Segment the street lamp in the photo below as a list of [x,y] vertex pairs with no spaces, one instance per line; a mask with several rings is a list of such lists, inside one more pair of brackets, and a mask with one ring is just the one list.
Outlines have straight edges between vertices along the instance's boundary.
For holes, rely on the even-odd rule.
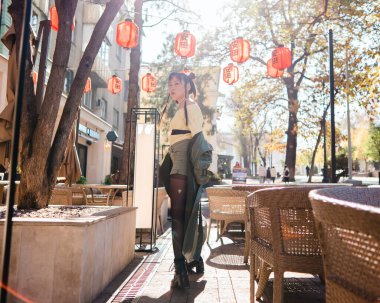
[[335,115],[334,106],[335,98],[334,73],[334,69],[333,60],[334,56],[333,51],[333,33],[331,29],[329,31],[329,70],[330,92],[330,101],[331,123],[331,161],[332,179],[332,183],[336,183],[336,165],[335,144]]

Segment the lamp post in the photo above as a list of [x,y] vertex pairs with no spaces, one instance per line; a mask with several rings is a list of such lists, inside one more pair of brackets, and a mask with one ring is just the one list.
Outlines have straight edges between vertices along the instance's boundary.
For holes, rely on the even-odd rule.
[[335,98],[334,75],[334,68],[333,61],[334,57],[333,52],[333,33],[331,29],[329,29],[329,69],[330,91],[330,96],[331,124],[331,157],[332,183],[336,183],[336,166],[335,143],[335,120],[334,103]]
[[351,135],[351,130],[350,117],[349,96],[349,83],[348,62],[348,49],[346,46],[346,61],[345,65],[346,79],[346,92],[347,112],[347,129],[348,149],[348,181],[352,180],[352,156]]

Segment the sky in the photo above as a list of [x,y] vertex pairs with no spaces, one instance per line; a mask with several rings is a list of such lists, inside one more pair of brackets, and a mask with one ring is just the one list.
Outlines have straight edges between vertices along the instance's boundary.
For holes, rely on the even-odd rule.
[[[173,15],[157,26],[144,28],[143,44],[142,61],[148,63],[154,61],[162,48],[162,44],[168,34],[175,34],[183,31],[176,19],[178,18]],[[200,15],[200,20],[193,19],[196,22],[203,25],[204,29],[210,28],[214,28],[222,23],[220,16],[216,11],[231,0],[189,0],[187,3],[191,9]],[[163,16],[159,16],[153,12],[148,12],[148,19],[144,24],[150,24],[158,22]],[[200,33],[197,25],[193,24],[189,24],[189,30],[197,37]]]
[[[153,27],[148,27],[144,28],[143,44],[142,61],[145,63],[153,62],[161,51],[163,42],[168,34],[176,34],[183,31],[184,29],[180,27],[179,23],[175,21],[176,17],[173,16],[170,20],[165,21],[158,25]],[[212,29],[222,24],[223,21],[219,12],[224,5],[232,0],[189,0],[188,4],[191,9],[200,15],[200,19],[195,21],[203,26],[201,28],[195,24],[189,24],[189,29],[196,38],[202,35],[202,30]],[[222,132],[229,132],[233,129],[234,120],[231,114],[226,113],[226,108],[223,108],[223,112],[217,123],[218,130]],[[232,87],[220,80],[219,91],[227,96],[231,93]],[[162,17],[155,14],[153,11],[148,13],[148,19],[144,24],[150,24],[158,22]]]

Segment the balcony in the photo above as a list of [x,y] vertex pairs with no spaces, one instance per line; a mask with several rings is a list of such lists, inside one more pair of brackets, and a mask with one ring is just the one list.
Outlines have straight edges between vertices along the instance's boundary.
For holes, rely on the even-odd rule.
[[98,54],[95,59],[90,75],[91,80],[94,87],[102,88],[106,88],[108,79],[112,76],[112,73],[109,67],[105,63],[103,59]]

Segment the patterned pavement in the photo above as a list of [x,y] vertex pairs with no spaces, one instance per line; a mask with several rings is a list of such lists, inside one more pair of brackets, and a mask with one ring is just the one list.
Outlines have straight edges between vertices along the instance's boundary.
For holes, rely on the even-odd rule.
[[[171,231],[169,227],[157,240],[157,250],[152,253],[137,252],[134,260],[103,292],[94,302],[153,303],[180,303],[201,302],[210,303],[216,302],[227,303],[250,303],[250,297],[249,266],[243,263],[244,235],[239,229],[241,225],[237,224],[216,243],[216,227],[211,228],[210,243],[204,245],[202,255],[205,261],[205,273],[201,275],[194,274],[190,275],[190,290],[170,289],[170,282],[174,274],[173,255],[171,244]],[[285,302],[292,302],[324,303],[324,288],[316,277],[305,274],[287,273],[285,283]],[[257,302],[271,302],[272,280],[271,278],[264,295],[264,301]],[[208,218],[208,204],[203,201],[204,215]]]

